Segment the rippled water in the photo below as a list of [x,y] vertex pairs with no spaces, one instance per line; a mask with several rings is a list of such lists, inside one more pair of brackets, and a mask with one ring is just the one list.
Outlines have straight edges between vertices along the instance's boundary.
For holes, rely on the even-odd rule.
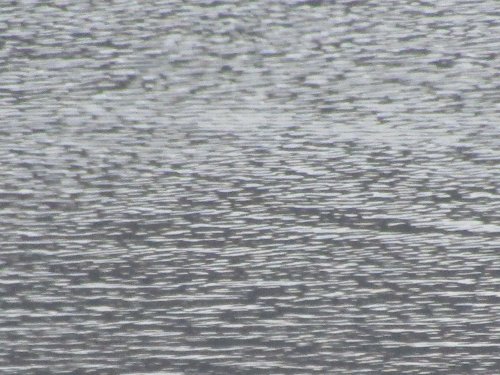
[[496,0],[402,1],[81,1],[3,1],[0,13],[0,374],[496,374],[500,359],[500,227],[499,4]]

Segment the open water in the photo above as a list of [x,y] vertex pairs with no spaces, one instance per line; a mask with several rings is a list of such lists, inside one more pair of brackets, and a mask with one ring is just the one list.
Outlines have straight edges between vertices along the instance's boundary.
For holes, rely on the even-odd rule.
[[262,1],[102,1],[1,1],[0,6],[0,374],[398,374],[498,374],[500,370],[500,60],[500,4],[497,0],[389,1]]

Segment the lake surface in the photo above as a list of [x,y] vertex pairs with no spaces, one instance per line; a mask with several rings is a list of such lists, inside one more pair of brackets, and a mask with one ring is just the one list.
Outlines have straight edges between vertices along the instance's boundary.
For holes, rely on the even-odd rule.
[[67,1],[4,1],[0,6],[0,374],[30,374],[497,374],[500,370],[500,113],[499,58],[500,6],[497,0],[403,1]]

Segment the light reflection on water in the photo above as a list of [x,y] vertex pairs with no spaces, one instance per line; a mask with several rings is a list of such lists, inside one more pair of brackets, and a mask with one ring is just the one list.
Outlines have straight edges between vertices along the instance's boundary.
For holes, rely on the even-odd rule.
[[168,2],[81,4],[1,4],[0,94],[0,372],[7,374],[71,373],[76,374],[295,374],[300,373],[493,374],[498,346],[498,181],[499,141],[496,80],[497,62],[495,30],[494,1],[467,2],[456,0],[431,3],[310,2]]

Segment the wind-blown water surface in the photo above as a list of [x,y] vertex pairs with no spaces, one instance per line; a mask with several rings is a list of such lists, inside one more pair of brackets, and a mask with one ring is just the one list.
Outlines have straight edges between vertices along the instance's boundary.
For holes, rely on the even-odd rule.
[[493,0],[469,1],[145,1],[3,1],[0,11],[0,374],[497,374],[500,348],[499,92],[499,3]]

